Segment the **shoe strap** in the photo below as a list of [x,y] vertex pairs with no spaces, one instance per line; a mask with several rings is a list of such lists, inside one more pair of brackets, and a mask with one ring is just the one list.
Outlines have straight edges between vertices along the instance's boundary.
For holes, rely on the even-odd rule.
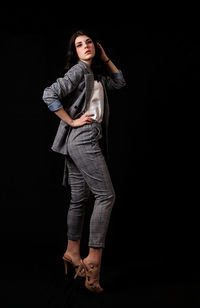
[[78,262],[76,263],[73,262],[73,258],[69,255],[66,256],[68,257],[63,256],[63,259],[73,264],[74,267],[79,267],[81,263],[80,261],[76,261]]

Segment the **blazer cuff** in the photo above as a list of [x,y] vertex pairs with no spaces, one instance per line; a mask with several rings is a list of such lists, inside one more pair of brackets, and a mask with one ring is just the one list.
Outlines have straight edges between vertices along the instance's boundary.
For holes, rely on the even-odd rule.
[[48,104],[48,108],[51,109],[49,110],[53,112],[58,110],[62,108],[63,108],[63,106],[59,100],[57,100],[55,101],[49,105]]
[[119,80],[123,79],[123,75],[121,70],[120,70],[117,72],[111,73],[111,77],[116,80],[118,80],[121,79]]

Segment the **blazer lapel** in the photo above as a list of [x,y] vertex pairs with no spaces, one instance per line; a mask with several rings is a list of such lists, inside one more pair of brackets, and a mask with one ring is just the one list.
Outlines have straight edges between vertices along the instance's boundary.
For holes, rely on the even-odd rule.
[[94,76],[92,71],[90,67],[83,62],[84,61],[79,60],[78,63],[83,67],[85,72],[84,76],[85,80],[85,87],[86,91],[85,104],[84,108],[86,107],[88,102],[90,99],[94,85]]
[[84,75],[85,81],[86,94],[85,101],[86,106],[90,99],[94,85],[94,78],[93,74],[89,73],[91,74],[86,74]]

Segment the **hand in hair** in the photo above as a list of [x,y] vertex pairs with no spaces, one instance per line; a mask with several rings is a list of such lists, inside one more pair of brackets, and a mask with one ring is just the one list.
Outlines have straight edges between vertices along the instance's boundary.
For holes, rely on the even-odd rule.
[[105,62],[109,59],[104,50],[102,46],[98,41],[97,44],[97,45],[100,51],[100,59],[104,62]]

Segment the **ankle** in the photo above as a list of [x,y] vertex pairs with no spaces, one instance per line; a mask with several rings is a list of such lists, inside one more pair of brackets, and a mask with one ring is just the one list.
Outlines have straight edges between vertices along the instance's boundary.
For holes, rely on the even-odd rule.
[[92,265],[96,267],[100,267],[101,265],[101,260],[92,256],[88,255],[84,260],[88,265]]
[[68,254],[74,256],[80,256],[80,240],[76,241],[68,240],[68,243],[67,248],[65,254]]
[[89,253],[87,257],[85,258],[86,262],[93,264],[95,266],[99,266],[100,268],[101,262],[103,249],[101,248],[96,248],[90,247],[89,249]]
[[67,254],[75,256],[79,256],[80,254],[80,252],[75,250],[67,249],[65,252],[65,254]]

